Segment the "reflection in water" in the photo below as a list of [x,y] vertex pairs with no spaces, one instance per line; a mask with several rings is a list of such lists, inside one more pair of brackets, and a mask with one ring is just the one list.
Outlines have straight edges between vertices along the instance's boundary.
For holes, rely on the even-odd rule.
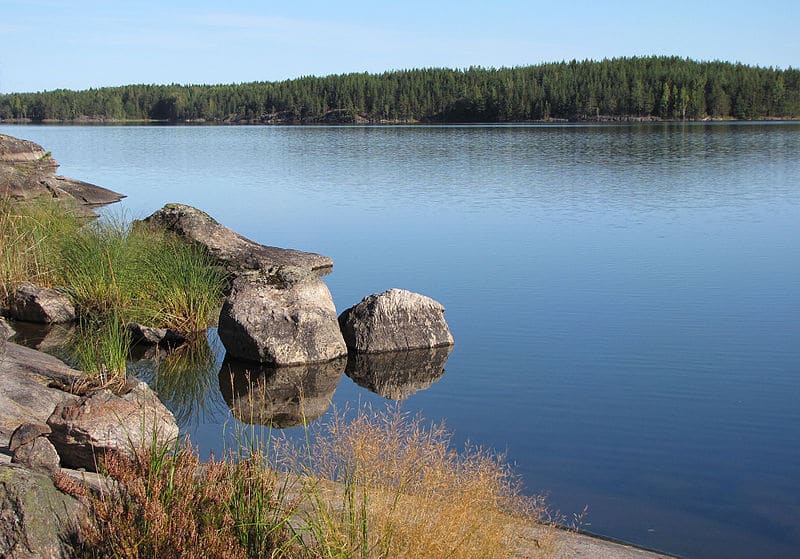
[[65,349],[69,342],[76,327],[75,323],[53,324],[44,324],[21,322],[14,321],[12,325],[17,334],[11,340],[17,344],[48,353],[56,353],[60,355],[65,354]]
[[210,399],[214,375],[217,368],[216,352],[206,336],[201,336],[167,352],[154,346],[149,346],[143,361],[128,367],[134,369],[134,374],[149,384],[174,415],[179,425],[185,425],[191,421],[197,421],[201,413],[207,412],[206,404]]
[[293,427],[312,421],[323,415],[330,405],[336,388],[343,374],[347,359],[343,357],[329,362],[296,366],[270,367],[226,358],[219,373],[220,389],[235,418],[245,423],[267,425],[277,428]]
[[347,365],[346,374],[357,384],[388,399],[403,400],[420,390],[427,389],[445,373],[444,368],[453,346],[382,353],[354,353],[349,356]]

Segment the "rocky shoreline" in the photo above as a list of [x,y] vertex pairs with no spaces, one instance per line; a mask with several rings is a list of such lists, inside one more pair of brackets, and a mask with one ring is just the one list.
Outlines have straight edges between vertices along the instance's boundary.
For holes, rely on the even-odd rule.
[[[286,392],[289,402],[297,397],[291,389],[301,366],[303,379],[320,367],[333,372],[321,375],[334,386],[344,371],[357,382],[392,397],[401,398],[440,377],[453,341],[439,303],[421,295],[396,289],[370,296],[338,316],[322,277],[332,269],[333,261],[321,255],[265,246],[240,236],[198,209],[171,203],[143,221],[146,225],[159,227],[204,247],[231,278],[218,330],[229,355],[225,363],[234,379],[237,367],[247,367],[250,408],[239,406],[241,392],[233,380],[227,399],[236,418],[255,423],[249,370],[258,367],[282,367],[289,380],[282,383],[273,375],[263,377],[261,388]],[[144,382],[130,382],[116,394],[104,389],[76,395],[74,387],[83,374],[53,356],[13,343],[14,325],[0,318],[0,558],[72,557],[86,510],[79,500],[56,489],[66,476],[98,488],[105,482],[92,473],[103,454],[113,451],[129,454],[155,440],[165,445],[179,436],[174,416]],[[34,143],[0,134],[0,195],[22,200],[45,196],[64,201],[90,217],[93,208],[120,200],[124,196],[84,182],[55,176],[57,165],[48,152]],[[557,557],[660,558],[665,556],[573,532],[562,531]],[[4,310],[15,318],[56,323],[54,315],[45,313],[42,293],[26,285],[17,303]],[[529,546],[536,546],[537,526],[519,526]],[[405,379],[420,367],[427,372],[417,386]],[[322,415],[330,402],[323,397],[311,415]],[[528,556],[524,545],[517,556]],[[55,305],[62,312],[63,301]]]

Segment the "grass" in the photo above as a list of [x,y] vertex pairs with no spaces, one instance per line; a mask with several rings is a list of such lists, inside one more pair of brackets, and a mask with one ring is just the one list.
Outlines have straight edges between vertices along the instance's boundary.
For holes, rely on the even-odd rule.
[[[222,459],[202,464],[190,445],[143,449],[135,459],[112,456],[105,463],[106,472],[121,483],[121,489],[90,498],[93,520],[86,553],[92,557],[208,557],[212,558],[361,559],[395,558],[408,559],[505,559],[517,556],[520,524],[540,523],[546,518],[542,499],[522,496],[518,482],[500,456],[470,446],[458,453],[452,447],[450,434],[441,426],[426,427],[421,420],[393,410],[378,413],[363,408],[352,420],[340,414],[318,428],[308,429],[305,442],[258,445],[246,445]],[[525,547],[525,557],[550,557],[554,552],[554,528],[540,524],[538,544]]]
[[28,281],[45,286],[61,286],[69,293],[79,312],[82,326],[73,346],[77,359],[92,378],[104,384],[113,376],[124,377],[124,358],[129,340],[123,329],[127,322],[139,322],[150,326],[174,329],[189,339],[199,337],[215,319],[223,294],[225,275],[202,250],[166,233],[143,226],[132,226],[130,222],[120,218],[102,218],[90,223],[62,204],[42,199],[25,203],[6,198],[0,201],[0,303],[4,303],[20,283]]

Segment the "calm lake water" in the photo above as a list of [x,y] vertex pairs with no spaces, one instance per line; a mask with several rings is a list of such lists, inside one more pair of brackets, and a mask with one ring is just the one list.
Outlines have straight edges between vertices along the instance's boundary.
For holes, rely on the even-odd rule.
[[[335,259],[335,272],[326,278],[340,312],[369,294],[398,286],[441,300],[457,343],[442,377],[404,401],[403,409],[422,412],[428,420],[445,420],[457,438],[506,451],[532,493],[548,493],[551,505],[569,514],[588,506],[586,530],[692,558],[794,557],[800,548],[800,124],[695,124],[621,126],[317,127],[162,127],[0,126],[0,132],[34,140],[53,152],[64,173],[129,195],[122,205],[130,217],[142,217],[173,200],[198,206],[246,236],[263,243],[320,252]],[[206,409],[182,410],[183,425],[205,453],[222,450],[224,435],[236,428],[214,374],[205,383]],[[344,376],[335,389],[334,404],[385,401]]]

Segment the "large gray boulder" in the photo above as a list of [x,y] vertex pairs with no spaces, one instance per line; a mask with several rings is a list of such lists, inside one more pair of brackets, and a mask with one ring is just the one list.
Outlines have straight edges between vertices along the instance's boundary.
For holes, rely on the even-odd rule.
[[258,271],[265,275],[273,275],[280,267],[292,266],[323,275],[332,271],[333,261],[328,257],[313,253],[262,245],[248,239],[219,223],[206,213],[189,205],[173,203],[168,204],[143,220],[147,224],[169,231],[203,247],[233,275],[248,271]]
[[76,556],[72,544],[79,542],[81,521],[86,515],[86,509],[78,500],[57,490],[49,476],[19,466],[0,463],[0,557],[10,559],[65,559]]
[[348,357],[346,373],[355,383],[385,398],[393,400],[404,400],[417,392],[428,388],[442,377],[445,372],[444,368],[453,346],[442,347],[377,353],[363,353],[353,352]]
[[346,355],[347,349],[338,325],[335,307],[330,293],[324,282],[314,274],[303,276],[303,270],[288,268],[280,270],[275,276],[242,275],[235,280],[222,308],[219,320],[218,334],[229,355],[238,359],[278,366],[324,362]]
[[57,290],[38,286],[28,282],[24,282],[17,287],[8,303],[8,315],[20,321],[40,323],[62,323],[74,321],[76,317],[76,310],[69,298],[63,293]]
[[381,352],[438,347],[453,345],[454,341],[444,317],[444,307],[433,299],[416,293],[399,289],[392,289],[385,292],[368,296],[359,303],[343,312],[338,319],[347,347],[358,352]]
[[79,372],[72,369],[55,357],[9,342],[4,342],[0,351],[0,420],[0,446],[7,446],[12,434],[23,423],[45,423],[58,403],[78,401],[78,397],[51,386],[54,385],[69,386],[80,376]]
[[130,456],[142,448],[149,448],[153,441],[160,445],[170,444],[178,437],[178,427],[172,414],[160,401],[152,390],[144,382],[138,382],[126,394],[119,396],[104,388],[77,401],[58,404],[46,423],[53,429],[49,437],[59,454],[63,465],[72,468],[84,468],[89,471],[95,471],[100,459],[109,451],[118,451]]
[[322,416],[330,406],[336,388],[345,370],[346,359],[343,357],[324,363],[283,367],[269,367],[226,358],[219,373],[219,386],[224,399],[237,419],[248,424],[270,425],[275,428],[286,428],[305,424]]

